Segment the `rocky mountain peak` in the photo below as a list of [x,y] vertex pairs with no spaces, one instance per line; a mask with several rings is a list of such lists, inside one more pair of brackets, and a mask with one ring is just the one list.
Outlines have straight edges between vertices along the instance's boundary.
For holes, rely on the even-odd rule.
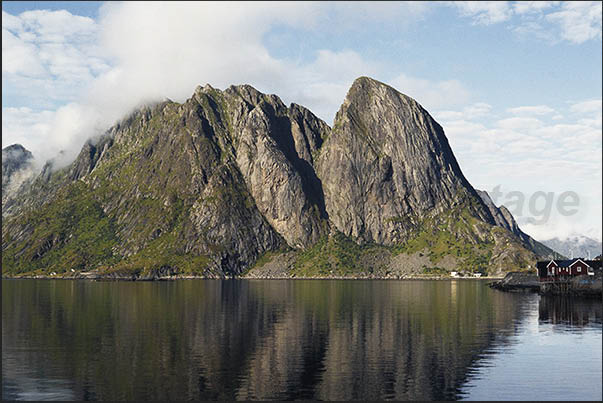
[[5,169],[12,170],[17,169],[28,162],[33,159],[32,153],[20,144],[13,144],[2,149],[2,164],[3,174],[5,173]]
[[443,211],[468,197],[474,200],[472,214],[490,223],[495,223],[492,217],[462,173],[441,126],[413,99],[378,81],[362,76],[354,82],[336,116],[332,132],[323,145],[317,166],[319,175],[323,183],[329,216],[338,229],[345,234],[367,241],[389,244],[400,242],[406,238],[411,227],[431,213]]
[[14,197],[22,186],[30,181],[34,174],[33,157],[32,153],[20,144],[14,144],[2,149],[2,208],[3,214],[8,211],[13,201]]
[[27,149],[20,144],[16,143],[6,147],[2,150],[3,156],[7,154],[12,152],[21,153],[27,153],[32,154]]

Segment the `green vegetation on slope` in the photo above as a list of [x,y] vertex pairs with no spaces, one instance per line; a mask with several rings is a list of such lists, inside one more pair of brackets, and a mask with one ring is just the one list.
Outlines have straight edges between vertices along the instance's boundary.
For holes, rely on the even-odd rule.
[[99,268],[99,271],[104,274],[115,273],[140,276],[147,275],[162,269],[174,269],[174,274],[185,275],[203,275],[209,263],[209,259],[205,256],[195,256],[190,254],[180,253],[177,248],[178,242],[174,234],[165,234],[149,243],[147,247],[136,253],[128,257],[121,260],[113,266],[104,266]]
[[350,238],[339,232],[330,237],[322,236],[319,241],[311,247],[298,253],[294,264],[294,268],[291,274],[300,277],[341,276],[352,276],[358,274],[371,274],[374,270],[374,265],[369,263],[379,254],[387,251],[386,247],[374,244],[360,245],[355,242]]
[[117,243],[114,221],[105,215],[98,202],[93,199],[82,182],[75,182],[60,190],[54,202],[46,204],[38,209],[26,211],[18,220],[34,230],[32,235],[20,240],[4,239],[3,243],[9,246],[3,250],[2,269],[5,274],[17,274],[27,272],[53,272],[61,273],[71,270],[89,270],[101,264],[111,264],[117,261],[112,249]]
[[[291,274],[297,277],[354,276],[387,275],[391,268],[387,266],[391,258],[401,254],[424,256],[428,257],[431,264],[421,264],[420,273],[427,275],[448,275],[451,269],[487,274],[510,270],[525,270],[529,268],[530,259],[520,252],[522,248],[512,237],[510,233],[499,227],[493,227],[474,217],[470,212],[471,204],[476,202],[471,196],[465,195],[460,203],[444,213],[423,219],[406,242],[392,246],[385,246],[374,244],[358,244],[352,239],[339,232],[330,237],[323,237],[313,246],[305,250],[298,251]],[[456,264],[454,269],[443,263],[446,257],[452,257]]]
[[[427,218],[421,223],[417,232],[404,244],[392,248],[393,254],[404,253],[410,254],[427,250],[427,255],[432,263],[436,264],[447,256],[453,256],[465,270],[487,273],[489,264],[495,243],[487,225],[471,216],[467,208],[455,209],[448,213],[442,214],[435,218]],[[475,236],[476,232],[485,234],[481,237]],[[478,232],[476,227],[483,227]]]
[[77,181],[61,190],[54,201],[46,204],[39,209],[28,211],[21,219],[34,229],[32,235],[21,241],[3,240],[9,246],[3,251],[2,264],[3,275],[31,274],[68,273],[72,271],[87,271],[95,269],[105,273],[115,273],[142,275],[150,273],[154,270],[167,267],[176,270],[178,274],[203,274],[209,262],[207,256],[197,256],[181,252],[181,243],[176,237],[179,227],[175,225],[182,210],[181,203],[173,203],[172,215],[167,215],[174,232],[163,234],[150,242],[143,249],[124,259],[113,252],[121,243],[116,233],[115,220],[105,214],[92,193],[83,182]]

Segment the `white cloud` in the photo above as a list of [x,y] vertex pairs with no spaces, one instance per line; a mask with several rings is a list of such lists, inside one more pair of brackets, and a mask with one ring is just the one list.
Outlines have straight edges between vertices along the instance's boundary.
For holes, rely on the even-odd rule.
[[463,119],[463,112],[457,111],[451,111],[445,110],[447,111],[434,111],[433,116],[438,120],[450,122],[453,121],[458,121]]
[[143,101],[166,96],[176,101],[182,101],[191,95],[195,85],[209,83],[218,88],[224,88],[232,84],[251,84],[261,91],[277,93],[286,103],[295,102],[306,106],[330,123],[354,78],[363,75],[378,75],[384,69],[378,63],[366,61],[358,53],[348,50],[337,51],[319,50],[314,60],[306,63],[271,56],[262,42],[264,34],[275,24],[286,24],[300,27],[311,26],[323,17],[325,5],[312,3],[272,4],[187,3],[177,4],[150,3],[144,6],[134,3],[107,4],[102,11],[101,29],[103,47],[115,61],[116,68],[100,76],[92,88],[96,98],[109,100],[116,91],[122,94],[118,104],[102,105],[116,110],[115,116]]
[[36,46],[22,40],[3,27],[2,32],[2,66],[3,78],[5,73],[10,74],[18,73],[28,77],[39,77],[44,76],[46,72],[37,54],[37,50]]
[[40,42],[54,42],[61,43],[76,38],[81,41],[83,36],[93,36],[96,26],[95,22],[90,18],[71,14],[65,10],[52,11],[44,10],[33,10],[24,12],[18,16],[22,23],[19,30],[28,31],[38,38]]
[[469,119],[472,119],[488,115],[491,111],[492,107],[488,104],[483,102],[479,102],[468,106],[463,109],[463,116]]
[[[489,190],[500,184],[505,189],[504,193],[519,191],[526,197],[526,205],[516,216],[522,229],[538,239],[544,239],[556,236],[566,236],[572,233],[581,233],[601,239],[601,196],[602,166],[601,100],[588,100],[571,104],[568,109],[571,113],[560,123],[546,106],[517,107],[506,109],[511,117],[496,118],[496,111],[489,111],[487,120],[479,117],[471,118],[465,113],[466,108],[460,111],[447,111],[436,113],[436,117],[442,125],[465,175],[476,188]],[[572,216],[564,216],[553,210],[550,218],[541,224],[528,223],[531,218],[541,218],[528,211],[528,198],[537,191],[553,192],[557,197],[564,191],[575,191],[580,197],[579,213]]]
[[523,21],[511,29],[514,33],[523,38],[528,38],[529,40],[538,39],[542,41],[545,41],[549,44],[556,44],[560,42],[559,36],[554,30],[549,27],[547,27],[539,20],[537,21]]
[[436,118],[449,123],[455,121],[462,121],[485,117],[488,116],[491,118],[490,113],[491,115],[492,106],[486,103],[482,102],[477,102],[463,107],[461,111],[442,110],[435,110],[434,115]]
[[488,25],[508,20],[512,14],[512,10],[508,2],[504,1],[459,1],[451,3],[456,7],[463,16],[472,17],[475,24]]
[[539,13],[546,9],[548,9],[559,4],[559,1],[516,1],[513,5],[514,12],[518,14]]
[[466,104],[469,99],[470,95],[469,91],[464,87],[460,81],[456,80],[431,81],[411,76],[405,74],[401,74],[388,82],[401,92],[415,99],[424,107],[428,110],[433,110],[457,106]]
[[601,99],[596,100],[591,100],[575,103],[570,106],[570,110],[578,119],[579,124],[587,127],[591,127],[599,131],[598,135],[600,136],[600,130],[603,125],[603,104]]
[[417,22],[422,19],[431,9],[428,3],[421,1],[407,1],[403,2],[381,1],[356,1],[352,2],[326,2],[319,4],[317,9],[315,9],[315,25],[320,25],[322,29],[349,30],[357,30],[361,31],[365,29],[367,23],[395,22],[399,25],[409,25]]
[[602,3],[599,1],[591,2],[564,2],[561,10],[547,15],[546,19],[552,22],[559,24],[563,38],[575,43],[582,43],[590,39],[602,38]]
[[518,130],[516,129],[530,130],[539,128],[543,126],[543,122],[538,119],[534,118],[515,117],[499,120],[496,125],[505,129]]
[[317,57],[311,63],[294,68],[294,72],[286,82],[279,83],[279,88],[274,88],[279,94],[283,93],[285,99],[308,107],[316,114],[328,122],[331,123],[345,96],[355,78],[365,75],[376,77],[382,73],[383,68],[380,64],[364,60],[358,53],[349,50],[338,52],[326,50],[317,51]]
[[22,21],[17,17],[3,11],[2,12],[2,27],[9,30],[22,30]]
[[49,139],[50,128],[55,115],[54,111],[33,111],[32,109],[25,107],[16,108],[12,107],[6,107],[2,109],[2,148],[15,143],[23,144],[37,156],[44,154],[50,157],[45,151],[48,146],[54,142]]
[[60,151],[64,151],[58,165],[67,164],[73,159],[87,138],[100,134],[105,129],[100,111],[94,107],[75,103],[71,103],[54,110],[48,110],[36,111],[26,107],[15,108],[7,107],[2,109],[2,147],[17,143],[21,144],[31,151],[40,165],[50,158],[55,158]]
[[570,2],[548,1],[541,2],[535,1],[497,2],[473,2],[453,2],[447,3],[456,8],[461,16],[471,18],[473,25],[490,25],[504,22],[510,25],[513,31],[521,35],[539,38],[548,42],[558,42],[560,38],[576,44],[595,39],[602,39],[602,3],[598,1],[586,2],[582,1]]
[[3,84],[3,93],[14,94],[23,99],[23,104],[47,107],[52,103],[57,105],[77,99],[81,93],[96,75],[108,69],[107,64],[98,56],[100,52],[96,45],[97,25],[92,19],[75,15],[63,10],[58,11],[37,10],[24,12],[15,17],[3,11],[2,58]]
[[[142,103],[167,98],[181,102],[190,96],[198,84],[210,83],[219,89],[233,84],[251,84],[261,91],[277,93],[286,103],[295,102],[308,107],[327,122],[331,122],[353,80],[362,74],[381,78],[385,69],[383,64],[365,59],[352,50],[318,50],[314,60],[305,62],[273,57],[263,43],[264,36],[274,26],[281,24],[302,29],[318,26],[328,19],[331,26],[341,25],[345,30],[347,17],[355,12],[356,18],[373,19],[406,16],[420,18],[426,7],[422,4],[379,4],[375,7],[368,4],[294,3],[290,4],[254,3],[147,3],[126,2],[122,3],[107,3],[101,7],[99,22],[65,12],[40,11],[22,13],[18,17],[3,13],[4,28],[11,29],[17,42],[13,49],[31,49],[31,61],[10,67],[12,73],[2,74],[9,84],[7,94],[32,94],[29,104],[41,109],[51,109],[48,99],[71,103],[56,110],[55,118],[47,136],[71,151],[68,156],[77,152],[86,138],[94,135]],[[433,100],[442,103],[436,94],[442,91],[457,103],[466,101],[467,92],[458,81],[453,80],[434,83],[417,78],[403,77],[413,85],[408,94],[424,99],[428,105]],[[66,124],[67,117],[73,118],[78,123]],[[38,66],[29,76],[23,71]],[[41,76],[35,80],[30,77],[35,71]],[[12,130],[5,135],[11,139]]]
[[603,103],[601,99],[596,100],[591,100],[575,103],[569,108],[572,112],[584,114],[589,113],[596,113],[600,115],[603,109]]
[[552,108],[545,105],[539,105],[535,106],[524,106],[511,108],[507,109],[507,112],[516,115],[520,116],[543,115],[548,115],[556,111]]

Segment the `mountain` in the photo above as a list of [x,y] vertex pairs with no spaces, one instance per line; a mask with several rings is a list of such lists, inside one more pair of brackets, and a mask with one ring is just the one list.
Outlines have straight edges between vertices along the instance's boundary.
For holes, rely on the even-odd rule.
[[317,174],[321,178],[327,202],[326,207],[331,221],[337,229],[346,235],[381,244],[392,245],[405,241],[420,222],[428,217],[450,211],[455,205],[467,202],[467,208],[470,215],[490,224],[494,224],[491,214],[481,203],[469,203],[479,197],[462,174],[442,129],[416,101],[379,82],[362,77],[354,83],[335,119],[333,130],[324,143],[317,162]]
[[542,243],[557,252],[568,257],[576,257],[589,258],[593,259],[601,254],[603,250],[603,244],[595,239],[582,235],[573,235],[575,236],[570,236],[564,239],[554,238],[547,240],[543,240]]
[[14,144],[2,149],[2,190],[4,191],[6,186],[10,184],[16,174],[20,171],[29,166],[29,165],[33,160],[33,156],[31,152],[19,144]]
[[2,204],[3,216],[10,208],[15,196],[23,185],[33,178],[34,174],[33,157],[32,153],[19,144],[14,144],[2,149]]
[[277,277],[395,277],[463,270],[497,274],[510,270],[529,269],[542,251],[497,219],[462,173],[440,125],[416,101],[373,79],[361,77],[353,83],[331,127],[300,105],[285,106],[278,96],[263,94],[248,85],[232,86],[222,91],[208,85],[197,88],[191,98],[181,104],[169,101],[143,107],[120,121],[99,138],[87,142],[72,165],[56,170],[50,161],[33,181],[19,190],[17,205],[3,219],[3,275],[55,273],[72,276],[91,271],[106,276],[129,278],[154,278],[167,275]]
[[509,210],[503,205],[497,208],[486,191],[476,190],[479,195],[488,208],[493,217],[497,225],[510,231],[520,239],[525,247],[535,252],[539,257],[552,259],[555,258],[562,258],[565,256],[561,256],[548,246],[535,240],[520,229],[516,221]]

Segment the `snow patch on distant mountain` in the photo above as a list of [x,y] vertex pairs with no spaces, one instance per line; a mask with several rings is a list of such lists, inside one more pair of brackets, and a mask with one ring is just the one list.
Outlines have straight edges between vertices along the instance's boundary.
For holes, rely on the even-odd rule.
[[595,239],[582,235],[571,235],[564,239],[558,237],[547,240],[541,240],[542,243],[554,250],[568,257],[580,257],[587,258],[590,256],[591,259],[602,254],[603,248],[603,243]]

